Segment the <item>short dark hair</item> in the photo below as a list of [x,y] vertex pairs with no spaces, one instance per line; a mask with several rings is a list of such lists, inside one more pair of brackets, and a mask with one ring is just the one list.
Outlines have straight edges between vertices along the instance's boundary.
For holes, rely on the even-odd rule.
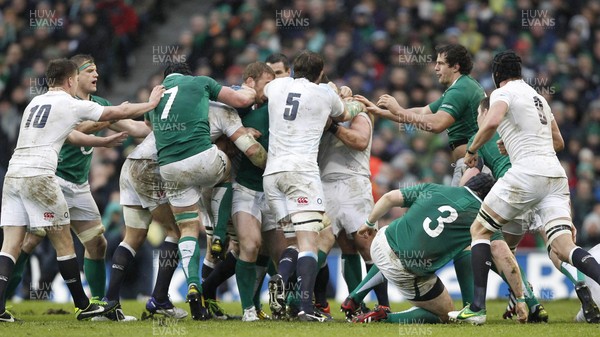
[[93,57],[91,55],[85,54],[78,54],[71,57],[70,60],[76,63],[77,66],[79,67],[86,63],[93,63],[95,62]]
[[312,82],[316,82],[324,68],[324,62],[322,57],[318,54],[314,52],[310,51],[303,51],[295,58],[294,63],[294,78],[305,78]]
[[164,71],[164,77],[166,77],[171,74],[174,73],[178,73],[184,75],[192,75],[192,71],[190,70],[189,65],[185,62],[174,62],[168,64]]
[[485,198],[495,183],[495,179],[489,174],[483,173],[478,173],[478,174],[469,179],[465,184],[466,188],[467,187],[477,194],[481,199]]
[[467,49],[463,46],[459,44],[447,44],[447,45],[436,46],[436,53],[439,55],[444,55],[449,66],[459,65],[459,72],[466,75],[470,74],[473,67],[473,63],[470,54]]
[[47,82],[49,87],[61,86],[70,76],[77,75],[77,64],[74,62],[65,58],[61,59],[55,59],[50,61],[47,67],[46,72],[46,76]]
[[482,110],[489,110],[490,102],[490,97],[488,96],[486,96],[480,101],[479,106]]
[[265,63],[276,64],[274,63],[282,62],[285,70],[289,70],[290,66],[288,57],[284,54],[280,53],[275,53],[270,55],[269,55],[265,61]]
[[244,81],[250,77],[256,80],[261,77],[264,73],[268,73],[274,77],[276,76],[275,73],[272,68],[266,65],[266,63],[260,62],[253,62],[246,66],[245,70],[244,70],[242,78],[243,80]]
[[522,77],[521,72],[521,64],[522,60],[513,50],[507,50],[496,54],[492,62],[492,74],[495,83],[498,88],[499,84],[505,80],[514,78],[515,79],[519,79]]

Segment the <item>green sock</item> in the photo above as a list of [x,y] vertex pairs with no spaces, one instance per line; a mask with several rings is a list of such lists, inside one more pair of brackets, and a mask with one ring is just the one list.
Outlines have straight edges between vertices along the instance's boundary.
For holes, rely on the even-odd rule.
[[327,260],[327,256],[328,254],[321,250],[318,250],[318,260],[317,265],[319,269],[323,267],[325,264]]
[[213,236],[220,238],[222,242],[224,241],[226,236],[227,224],[231,215],[233,191],[231,182],[224,182],[216,185],[213,189],[212,208],[214,218],[215,216],[214,223]]
[[277,274],[277,269],[274,263],[270,258],[267,271],[268,275],[272,276],[276,274]]
[[236,263],[235,270],[235,275],[238,287],[242,308],[246,309],[254,305],[253,299],[254,291],[254,287],[256,280],[256,263],[243,261],[238,258]]
[[422,308],[416,307],[411,307],[411,308],[401,312],[392,313],[387,316],[386,322],[393,323],[409,324],[442,323],[441,319],[436,315],[429,311]]
[[104,259],[95,260],[84,258],[84,266],[83,264],[84,273],[90,289],[92,297],[96,297],[101,299],[105,296],[106,278],[106,268]]
[[463,307],[469,303],[473,303],[474,289],[474,284],[472,268],[471,263],[471,250],[467,250],[461,252],[454,257],[454,267],[456,272],[457,278],[461,292],[463,303]]
[[253,302],[256,309],[259,310],[261,306],[260,299],[261,288],[265,278],[265,274],[263,270],[263,273],[259,272],[262,267],[264,270],[268,270],[268,266],[272,264],[272,262],[269,256],[259,254],[257,258],[256,265],[256,272],[257,276],[256,278],[256,282],[253,289],[254,293]]
[[[565,275],[573,284],[577,283],[577,281],[573,276],[565,267],[565,265],[568,265],[564,262],[561,262],[560,265],[560,269],[561,273]],[[578,273],[579,274],[579,270]],[[579,275],[578,276],[579,279]]]
[[350,292],[354,291],[361,282],[362,278],[361,262],[361,258],[359,254],[342,254],[342,272],[343,276],[348,288],[349,293]]
[[577,281],[585,281],[585,273],[584,275],[581,271],[577,270]]
[[200,251],[197,239],[193,237],[187,236],[181,238],[178,243],[178,247],[180,258],[185,276],[187,281],[188,286],[194,284],[200,286],[199,268],[200,262]]
[[30,256],[27,252],[21,251],[19,256],[13,269],[13,271],[7,286],[6,295],[5,299],[9,299],[13,297],[17,287],[21,283],[23,275],[24,270],[26,266]]
[[362,302],[363,300],[372,289],[372,288],[381,283],[385,282],[385,279],[381,273],[376,265],[373,265],[365,277],[352,291],[349,296],[355,300],[358,303]]

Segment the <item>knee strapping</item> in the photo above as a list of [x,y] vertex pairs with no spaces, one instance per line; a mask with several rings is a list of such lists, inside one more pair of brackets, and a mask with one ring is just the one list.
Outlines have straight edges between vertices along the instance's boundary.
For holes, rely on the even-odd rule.
[[571,221],[564,219],[557,219],[549,222],[544,226],[547,238],[547,243],[546,243],[548,250],[553,241],[558,237],[562,235],[567,235],[565,234],[571,235],[572,231],[571,232],[572,225]]
[[484,210],[480,209],[476,218],[476,220],[480,222],[485,228],[493,232],[495,232],[502,228],[502,224],[498,223],[495,219]]
[[309,231],[318,232],[323,229],[323,214],[319,212],[302,212],[291,215],[291,219],[295,230],[298,231]]
[[90,241],[95,238],[101,236],[105,231],[105,229],[102,224],[97,224],[97,225],[84,231],[80,233],[77,233],[77,236],[83,245],[84,244]]
[[123,215],[126,226],[132,228],[143,229],[147,229],[151,223],[152,217],[151,212],[145,209],[139,209],[125,206],[123,209]]
[[175,215],[175,220],[177,224],[179,226],[185,223],[197,221],[200,221],[200,218],[198,212],[194,211],[186,211],[176,214]]

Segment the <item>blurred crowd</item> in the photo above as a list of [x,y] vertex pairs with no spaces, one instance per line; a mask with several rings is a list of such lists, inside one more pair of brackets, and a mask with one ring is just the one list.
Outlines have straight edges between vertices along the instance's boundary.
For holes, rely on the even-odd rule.
[[[489,95],[494,88],[489,64],[495,52],[513,48],[524,60],[523,78],[547,98],[565,140],[566,149],[558,154],[569,176],[574,220],[578,230],[578,243],[587,247],[600,242],[600,62],[600,1],[481,0],[477,1],[379,0],[305,0],[285,1],[263,0],[224,0],[212,2],[208,11],[179,18],[190,22],[173,42],[175,54],[184,55],[196,75],[207,75],[226,85],[239,85],[245,64],[263,60],[272,53],[284,53],[291,61],[299,51],[307,49],[324,54],[327,75],[331,80],[375,101],[384,93],[392,94],[403,107],[424,106],[438,98],[445,90],[438,83],[434,70],[436,44],[461,43],[472,53],[474,64],[472,76],[480,82]],[[131,53],[149,27],[169,28],[161,25],[170,0],[83,0],[36,2],[24,0],[0,1],[0,143],[0,171],[5,169],[15,144],[22,112],[29,100],[40,92],[31,88],[43,88],[43,72],[48,59],[87,52],[95,57],[102,80],[99,94],[109,90],[115,78],[128,76],[131,65]],[[371,166],[375,197],[390,190],[423,182],[450,183],[452,170],[445,132],[438,135],[419,130],[412,126],[378,120],[373,137]],[[105,211],[105,225],[121,226],[118,203],[118,180],[120,165],[131,146],[117,150],[96,149],[90,182],[100,209]],[[162,77],[159,71],[139,85],[151,84],[131,93],[131,101],[147,100],[150,85],[161,83]],[[44,26],[43,21],[31,21],[33,11],[33,19],[49,17],[63,26]],[[387,219],[401,215],[403,210],[394,210]],[[535,245],[534,238],[530,236],[525,245]]]

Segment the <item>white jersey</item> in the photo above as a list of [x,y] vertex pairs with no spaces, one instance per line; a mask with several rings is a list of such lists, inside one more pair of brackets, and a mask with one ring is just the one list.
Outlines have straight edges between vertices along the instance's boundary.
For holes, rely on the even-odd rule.
[[104,107],[94,102],[87,100],[78,100],[63,91],[48,91],[47,93],[34,97],[23,113],[17,145],[9,164],[7,176],[12,177],[28,177],[49,174],[54,175],[57,167],[59,152],[70,132],[74,129],[76,125],[85,120],[98,121],[102,114]]
[[[321,140],[318,159],[321,177],[324,180],[335,180],[342,179],[348,175],[370,177],[370,159],[371,143],[372,137],[370,137],[368,145],[366,149],[362,151],[355,150],[347,146],[338,138],[330,132],[325,132]],[[368,114],[362,112],[354,118],[365,118],[368,122],[372,129],[372,124]],[[348,121],[341,124],[341,127],[350,128],[352,121]]]
[[277,78],[265,86],[265,95],[268,99],[269,123],[269,142],[268,157],[264,176],[278,172],[319,172],[317,158],[320,140],[328,117],[337,117],[343,114],[344,107],[340,98],[331,90],[311,82],[304,78],[297,79],[289,78]]
[[547,101],[523,80],[512,80],[502,87],[492,92],[490,99],[490,106],[499,101],[505,102],[508,106],[508,111],[498,128],[498,132],[505,145],[513,168],[518,168],[522,172],[549,177],[567,177],[565,172],[556,156],[553,146],[551,123],[554,119]]
[[210,101],[208,117],[210,126],[210,136],[213,143],[223,134],[229,138],[239,129],[243,127],[241,119],[234,108],[225,104],[218,102]]
[[139,160],[143,159],[148,160],[158,161],[155,137],[153,131],[147,135],[147,136],[126,158],[134,160]]

